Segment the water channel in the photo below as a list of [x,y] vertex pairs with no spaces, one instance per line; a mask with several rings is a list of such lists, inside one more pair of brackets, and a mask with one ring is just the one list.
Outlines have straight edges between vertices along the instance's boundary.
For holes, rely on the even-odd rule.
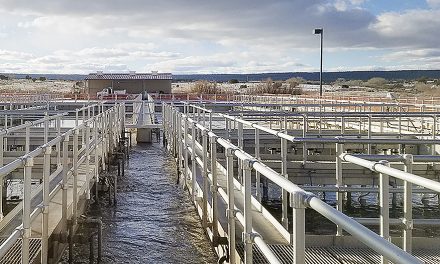
[[[118,180],[117,206],[113,207],[109,205],[107,198],[101,199],[98,205],[91,205],[87,215],[94,217],[101,217],[103,222],[103,259],[101,263],[217,263],[216,257],[204,233],[194,207],[184,190],[176,182],[176,166],[174,160],[159,143],[134,146],[131,150],[129,164],[126,168],[125,175]],[[89,245],[75,244],[74,263],[88,263],[89,253]],[[61,263],[68,263],[67,249]]]

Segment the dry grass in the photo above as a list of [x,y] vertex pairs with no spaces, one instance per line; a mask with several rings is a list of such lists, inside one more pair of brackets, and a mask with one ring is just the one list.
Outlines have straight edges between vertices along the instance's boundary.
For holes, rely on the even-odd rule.
[[419,82],[415,84],[415,88],[418,92],[419,96],[421,93],[422,95],[431,96],[436,96],[434,97],[440,96],[440,87],[432,84],[426,84]]
[[220,88],[215,82],[209,82],[205,80],[201,80],[203,81],[196,81],[192,86],[190,89],[191,93],[204,94],[223,94],[230,93],[230,92]]
[[277,81],[275,82],[270,79],[269,79],[253,88],[247,90],[246,93],[249,94],[282,94],[299,95],[303,93],[302,89],[300,87],[296,87],[300,84],[297,80],[292,80],[289,82],[285,83]]

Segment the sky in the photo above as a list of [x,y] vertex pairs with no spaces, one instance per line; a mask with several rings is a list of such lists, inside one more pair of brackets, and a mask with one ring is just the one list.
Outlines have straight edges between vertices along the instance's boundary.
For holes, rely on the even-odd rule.
[[154,70],[176,74],[213,73],[307,72],[319,71],[320,51],[320,35],[313,35],[313,28],[324,27],[324,71],[431,69],[440,69],[440,0],[224,0],[220,1],[208,0],[74,0],[0,0],[0,72],[17,73],[46,73],[85,74],[99,70],[106,72],[123,72],[127,71],[148,72]]

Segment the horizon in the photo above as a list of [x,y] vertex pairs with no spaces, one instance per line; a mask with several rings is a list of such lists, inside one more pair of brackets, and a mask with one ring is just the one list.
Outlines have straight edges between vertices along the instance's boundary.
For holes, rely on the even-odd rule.
[[[267,73],[225,73],[203,74],[175,74],[171,73],[174,81],[187,81],[206,80],[218,82],[227,82],[233,80],[237,80],[241,82],[252,81],[264,81],[270,78],[274,81],[283,81],[292,78],[302,78],[307,81],[319,81],[319,72],[275,72]],[[440,76],[440,70],[394,70],[392,71],[350,71],[326,72],[323,75],[323,81],[327,83],[337,81],[338,79],[367,81],[372,78],[383,78],[390,81],[394,81],[403,80],[408,81],[422,79],[438,80]],[[21,79],[45,77],[49,80],[66,80],[79,81],[84,79],[88,74],[74,74],[52,73],[0,73],[0,75],[8,76],[17,79]],[[135,72],[139,74],[146,74],[141,72]],[[97,74],[95,72],[89,74]],[[129,74],[129,72],[125,72],[125,74]],[[119,73],[124,74],[124,72]]]
[[50,0],[42,2],[19,0],[0,0],[0,72],[47,74],[85,74],[97,71],[116,72],[134,70],[138,72],[148,72],[155,70],[181,75],[202,74],[250,74],[296,72],[319,72],[320,45],[318,36],[312,33],[314,28],[324,27],[324,72],[432,70],[440,70],[440,40],[435,33],[440,26],[440,0],[404,1],[356,0],[286,0],[266,1],[262,0],[226,1],[209,3],[199,0],[192,0],[184,2],[173,0],[163,2],[134,0],[129,1],[113,0],[84,1]]

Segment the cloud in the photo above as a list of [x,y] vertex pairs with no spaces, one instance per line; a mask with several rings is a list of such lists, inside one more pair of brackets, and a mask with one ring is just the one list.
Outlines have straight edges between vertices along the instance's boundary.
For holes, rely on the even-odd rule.
[[23,52],[6,50],[1,50],[0,48],[0,57],[2,61],[13,61],[26,60],[30,59],[34,57],[32,54]]
[[440,0],[427,0],[428,5],[433,8],[440,8]]
[[[356,58],[369,67],[373,56],[378,64],[388,60],[397,63],[402,60],[391,59],[398,51],[435,49],[440,45],[440,40],[435,33],[440,26],[440,0],[427,0],[429,8],[380,13],[376,14],[364,8],[366,0],[249,0],[235,1],[169,0],[165,1],[135,0],[128,1],[116,0],[75,1],[63,0],[30,1],[22,0],[0,0],[0,22],[14,21],[13,26],[0,30],[0,34],[7,34],[8,38],[2,38],[2,48],[6,50],[19,50],[29,54],[38,54],[26,59],[22,58],[23,54],[11,54],[0,58],[0,63],[8,63],[7,58],[23,64],[27,60],[37,69],[52,69],[85,73],[90,70],[105,68],[140,70],[150,68],[165,69],[178,72],[222,72],[315,70],[317,52],[319,48],[319,39],[311,33],[314,27],[324,27],[325,52],[332,55],[333,60],[325,60],[329,67],[337,68],[343,59],[336,57],[357,53],[368,53],[368,57]],[[354,62],[349,67],[361,67]],[[424,58],[435,55],[427,54]]]
[[389,12],[378,16],[378,21],[370,27],[380,36],[382,42],[382,46],[407,47],[426,48],[432,48],[440,45],[440,40],[436,33],[440,25],[440,10],[412,10],[401,13]]

